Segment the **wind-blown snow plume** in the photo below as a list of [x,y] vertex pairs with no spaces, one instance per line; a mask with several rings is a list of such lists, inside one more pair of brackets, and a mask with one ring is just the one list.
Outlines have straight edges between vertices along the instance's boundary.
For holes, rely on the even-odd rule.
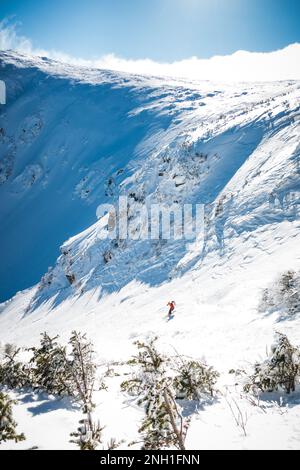
[[193,57],[170,63],[162,63],[146,58],[136,60],[118,57],[113,52],[94,59],[77,58],[60,51],[53,50],[49,51],[34,47],[30,39],[18,34],[17,26],[3,20],[0,24],[0,50],[6,50],[11,49],[28,54],[47,57],[72,64],[124,72],[162,76],[185,77],[195,79],[219,81],[260,81],[293,80],[300,79],[300,43],[294,43],[278,51],[260,53],[244,51],[238,51],[230,55],[222,56],[216,56],[206,59]]

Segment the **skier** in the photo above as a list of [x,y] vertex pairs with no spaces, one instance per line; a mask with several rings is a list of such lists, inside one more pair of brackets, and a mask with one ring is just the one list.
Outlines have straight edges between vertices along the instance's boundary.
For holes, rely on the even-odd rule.
[[174,302],[176,301],[172,301],[168,302],[167,306],[169,307],[169,310],[168,315],[170,319],[172,316],[173,311],[174,313],[176,303]]

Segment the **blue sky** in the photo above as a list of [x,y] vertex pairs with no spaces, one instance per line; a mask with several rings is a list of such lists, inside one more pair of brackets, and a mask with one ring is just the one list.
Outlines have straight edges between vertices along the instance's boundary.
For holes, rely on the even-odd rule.
[[230,54],[240,49],[259,52],[267,52],[282,48],[292,43],[300,42],[300,0],[84,0],[0,0],[0,18],[10,17],[13,22],[19,22],[18,33],[31,39],[34,47],[59,50],[71,55],[90,59],[110,53],[129,59],[149,58],[158,61],[173,61],[195,56],[206,58],[216,55]]

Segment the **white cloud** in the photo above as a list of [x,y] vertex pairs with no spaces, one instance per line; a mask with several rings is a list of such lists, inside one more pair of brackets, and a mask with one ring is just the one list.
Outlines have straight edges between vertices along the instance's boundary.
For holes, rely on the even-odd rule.
[[72,57],[62,52],[52,50],[48,51],[34,48],[30,40],[23,36],[18,35],[16,25],[11,25],[3,20],[0,24],[0,50],[12,49],[23,53],[47,57],[72,64],[134,73],[180,77],[186,77],[194,79],[221,81],[266,81],[300,79],[300,44],[296,43],[288,46],[283,49],[272,52],[261,53],[242,51],[238,51],[231,55],[223,56],[217,56],[207,59],[202,59],[194,57],[171,63],[161,63],[148,59],[131,60],[118,57],[113,54],[103,56],[98,59],[90,60]]
[[33,48],[30,40],[25,37],[17,35],[16,24],[10,25],[6,23],[8,22],[4,20],[0,22],[0,50],[4,50],[11,49],[21,51],[25,53],[33,53]]

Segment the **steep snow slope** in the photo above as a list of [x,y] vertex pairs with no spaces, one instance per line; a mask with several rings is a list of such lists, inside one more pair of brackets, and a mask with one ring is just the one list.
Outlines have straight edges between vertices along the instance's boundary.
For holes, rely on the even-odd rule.
[[[38,273],[55,253],[62,237],[96,220],[96,207],[102,203],[117,203],[119,195],[128,196],[129,240],[99,239],[106,219],[101,219],[64,243],[56,265],[43,276],[37,288],[25,294],[24,317],[29,316],[41,306],[56,307],[70,298],[79,300],[87,294],[99,299],[109,293],[118,292],[133,281],[154,287],[172,279],[186,274],[206,281],[205,293],[216,278],[228,276],[228,271],[255,269],[264,255],[273,268],[264,281],[267,285],[282,268],[297,268],[299,263],[297,245],[299,238],[299,103],[300,85],[296,82],[264,84],[239,84],[222,86],[208,83],[190,83],[142,77],[71,67],[45,59],[30,59],[11,53],[2,53],[2,75],[6,81],[8,92],[8,106],[2,109],[1,208],[1,284],[3,292],[37,280]],[[193,243],[182,240],[133,240],[141,208],[157,203],[167,207],[192,203],[205,204],[205,229]],[[274,266],[277,254],[285,258],[285,267]],[[257,276],[245,274],[245,280],[249,285]],[[222,279],[221,292],[227,290]],[[3,305],[2,319],[7,308]]]
[[[290,237],[296,236],[299,225],[299,128],[298,89],[292,90],[289,102],[282,93],[274,98],[272,110],[265,111],[261,103],[232,115],[231,94],[228,100],[231,106],[227,116],[222,99],[222,122],[217,102],[211,105],[214,115],[210,115],[209,104],[185,123],[183,130],[177,129],[179,135],[174,135],[174,130],[167,132],[165,145],[155,153],[152,148],[148,159],[140,163],[139,167],[133,174],[114,189],[116,195],[129,194],[128,213],[133,220],[128,232],[134,235],[142,206],[158,203],[167,207],[174,204],[180,206],[185,203],[205,203],[205,235],[204,246],[200,243],[189,244],[182,240],[138,240],[114,241],[98,239],[103,223],[102,219],[86,231],[64,243],[57,266],[44,277],[29,310],[54,295],[56,304],[71,294],[81,295],[94,288],[99,288],[99,295],[120,289],[134,279],[153,286],[184,273],[193,268],[197,270],[214,265],[216,257],[219,263],[227,263],[232,256],[237,263],[247,264],[259,254],[260,250],[264,250],[264,238],[270,239],[281,226],[286,227],[288,240],[284,242],[287,250]],[[274,251],[284,243],[280,237],[274,241]],[[109,252],[109,261],[105,258]]]
[[[1,280],[3,297],[17,289],[37,282],[49,263],[54,264],[37,285],[20,293],[0,306],[0,340],[29,346],[38,341],[40,332],[59,333],[65,340],[73,328],[86,331],[94,341],[101,358],[106,360],[123,359],[131,355],[133,339],[159,334],[161,348],[173,349],[197,357],[203,356],[221,372],[221,387],[233,386],[227,370],[255,361],[272,341],[274,329],[287,333],[293,342],[299,343],[300,319],[298,312],[284,321],[275,310],[269,315],[257,310],[262,291],[283,271],[300,268],[300,222],[299,218],[300,188],[299,104],[300,84],[296,82],[222,85],[139,77],[70,67],[43,59],[30,59],[6,53],[2,55],[3,68],[8,85],[10,105],[2,110],[1,185]],[[234,432],[226,400],[221,399],[217,405],[199,411],[189,437],[189,446],[200,448],[254,448],[299,448],[299,395],[284,418],[270,403],[270,413],[263,419],[260,411],[251,412],[250,436],[245,439]],[[116,203],[119,195],[128,195],[130,230],[135,230],[141,208],[158,202],[164,206],[205,203],[205,233],[192,243],[181,240],[99,240],[106,219],[96,220],[96,207],[102,203]],[[129,441],[135,438],[137,425],[128,427],[126,422],[137,423],[141,416],[134,406],[127,409],[124,423],[120,425],[119,414],[124,407],[124,398],[116,387],[111,398],[100,396],[98,412],[108,418],[110,434]],[[25,416],[32,412],[37,423],[64,423],[66,436],[74,428],[75,418],[70,410],[55,409],[41,417],[26,408],[25,396],[19,416],[29,428],[30,442],[35,445],[37,437],[30,429]],[[176,316],[170,323],[166,321],[166,303],[171,297],[177,301]],[[46,439],[40,441],[42,447],[59,447],[62,441]],[[60,255],[55,263],[56,249],[65,240]],[[198,435],[207,436],[199,443]]]
[[[265,210],[269,210],[269,200],[282,201],[294,194],[297,184],[296,177],[297,153],[296,148],[299,99],[299,84],[294,82],[257,85],[222,86],[208,83],[191,83],[139,77],[71,67],[42,58],[29,59],[13,53],[1,52],[1,78],[6,81],[8,93],[7,105],[1,108],[0,184],[1,298],[7,298],[18,290],[36,283],[49,265],[54,263],[60,243],[96,222],[96,209],[99,204],[115,201],[120,194],[129,194],[131,215],[138,211],[139,201],[161,202],[165,204],[189,202],[206,203],[219,245],[222,241],[227,209],[249,201],[248,197],[269,175],[263,170],[273,163],[277,140],[285,150],[277,152],[276,160],[281,167],[289,159],[284,178],[286,189],[282,185],[282,169],[273,172],[272,180],[253,201],[259,207],[264,200]],[[92,241],[89,234],[89,243],[79,242],[79,238],[67,244],[68,257],[60,262],[64,274],[69,268],[69,259],[75,260],[76,286],[105,285],[108,291],[124,286],[129,280],[137,278],[144,282],[159,283],[170,276],[185,253],[185,246],[182,242],[168,244],[162,257],[160,243],[130,243],[125,247],[113,248],[114,262],[105,268],[102,257],[104,251],[112,247]],[[131,257],[133,251],[144,255],[140,265],[138,256],[130,274],[122,268]],[[225,206],[224,217],[212,220],[213,204],[219,204],[220,197]],[[55,276],[59,288],[68,287],[68,281],[57,269]],[[287,215],[275,209],[277,220]],[[258,213],[252,228],[261,224]],[[93,262],[82,263],[82,257]]]

